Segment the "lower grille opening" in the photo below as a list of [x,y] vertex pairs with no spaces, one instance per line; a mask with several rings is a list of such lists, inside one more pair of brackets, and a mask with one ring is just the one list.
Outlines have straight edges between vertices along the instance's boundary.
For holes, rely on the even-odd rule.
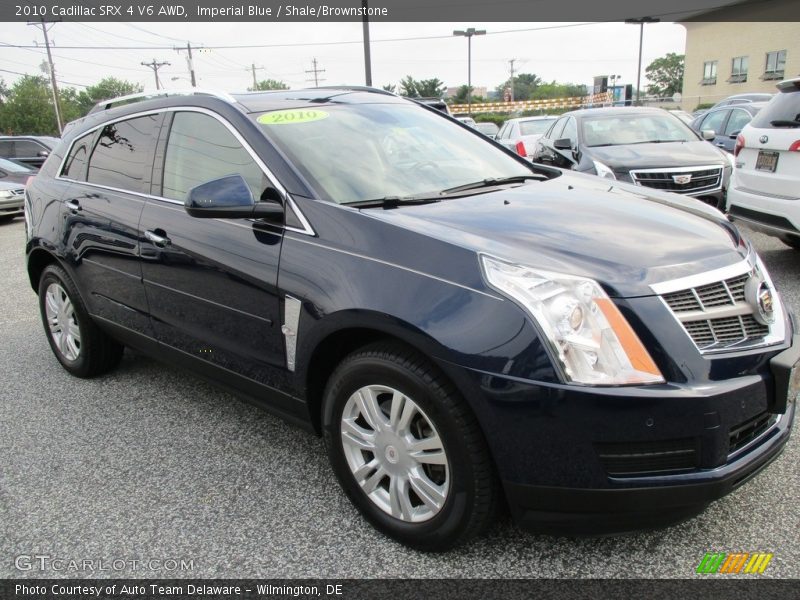
[[730,444],[729,454],[736,452],[760,436],[775,424],[778,416],[765,412],[748,420],[731,429],[729,436]]
[[602,464],[610,476],[633,476],[690,470],[698,467],[698,457],[697,444],[694,438],[664,440],[649,442],[595,443],[595,449]]

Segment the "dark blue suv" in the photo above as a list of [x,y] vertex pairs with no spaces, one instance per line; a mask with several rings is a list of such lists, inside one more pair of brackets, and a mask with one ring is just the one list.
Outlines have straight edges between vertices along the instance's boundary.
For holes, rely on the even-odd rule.
[[447,549],[484,530],[504,502],[519,523],[535,530],[568,533],[611,533],[683,520],[753,477],[780,453],[789,436],[797,391],[798,330],[753,248],[720,213],[694,199],[531,163],[431,108],[370,88],[318,88],[237,95],[202,93],[130,98],[98,105],[87,117],[72,125],[26,192],[27,267],[53,354],[69,373],[86,378],[112,370],[127,346],[185,368],[324,436],[334,471],[348,496],[375,527],[408,545],[427,550]]

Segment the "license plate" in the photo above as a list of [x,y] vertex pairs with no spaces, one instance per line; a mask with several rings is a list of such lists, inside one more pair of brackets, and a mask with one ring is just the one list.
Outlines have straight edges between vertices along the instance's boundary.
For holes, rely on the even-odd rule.
[[776,171],[779,153],[775,152],[759,151],[755,167],[756,170],[771,172],[775,172]]

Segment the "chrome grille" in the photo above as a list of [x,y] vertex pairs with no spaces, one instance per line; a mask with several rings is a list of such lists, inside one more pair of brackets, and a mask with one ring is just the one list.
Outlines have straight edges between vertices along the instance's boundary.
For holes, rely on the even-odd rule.
[[[696,167],[631,170],[630,175],[635,184],[660,190],[693,195],[717,190],[721,188],[723,167],[719,166],[704,166]],[[679,183],[675,180],[683,176],[690,176],[690,181],[683,183]]]
[[[762,279],[759,269],[745,262],[736,267],[709,273],[707,278],[701,275],[685,279],[684,288],[680,288],[681,280],[653,286],[701,352],[731,349],[741,349],[775,342],[770,326],[763,323],[757,315],[758,308],[750,303],[746,294],[751,277],[756,277],[750,285],[758,286]],[[779,310],[775,316],[778,324],[782,318]]]
[[9,191],[13,194],[19,196],[24,195],[24,188],[20,188],[18,189],[14,189]]

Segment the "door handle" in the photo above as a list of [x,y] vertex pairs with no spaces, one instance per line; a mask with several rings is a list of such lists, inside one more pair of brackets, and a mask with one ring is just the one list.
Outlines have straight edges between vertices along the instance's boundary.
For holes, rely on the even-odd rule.
[[65,202],[65,207],[74,212],[81,211],[82,209],[79,202],[75,200],[69,200]]
[[155,245],[162,248],[170,245],[172,241],[168,238],[163,230],[158,229],[156,230],[149,230],[145,231],[145,238],[151,242]]
[[716,143],[715,145],[718,147],[724,148],[725,146],[725,144],[723,143]]

